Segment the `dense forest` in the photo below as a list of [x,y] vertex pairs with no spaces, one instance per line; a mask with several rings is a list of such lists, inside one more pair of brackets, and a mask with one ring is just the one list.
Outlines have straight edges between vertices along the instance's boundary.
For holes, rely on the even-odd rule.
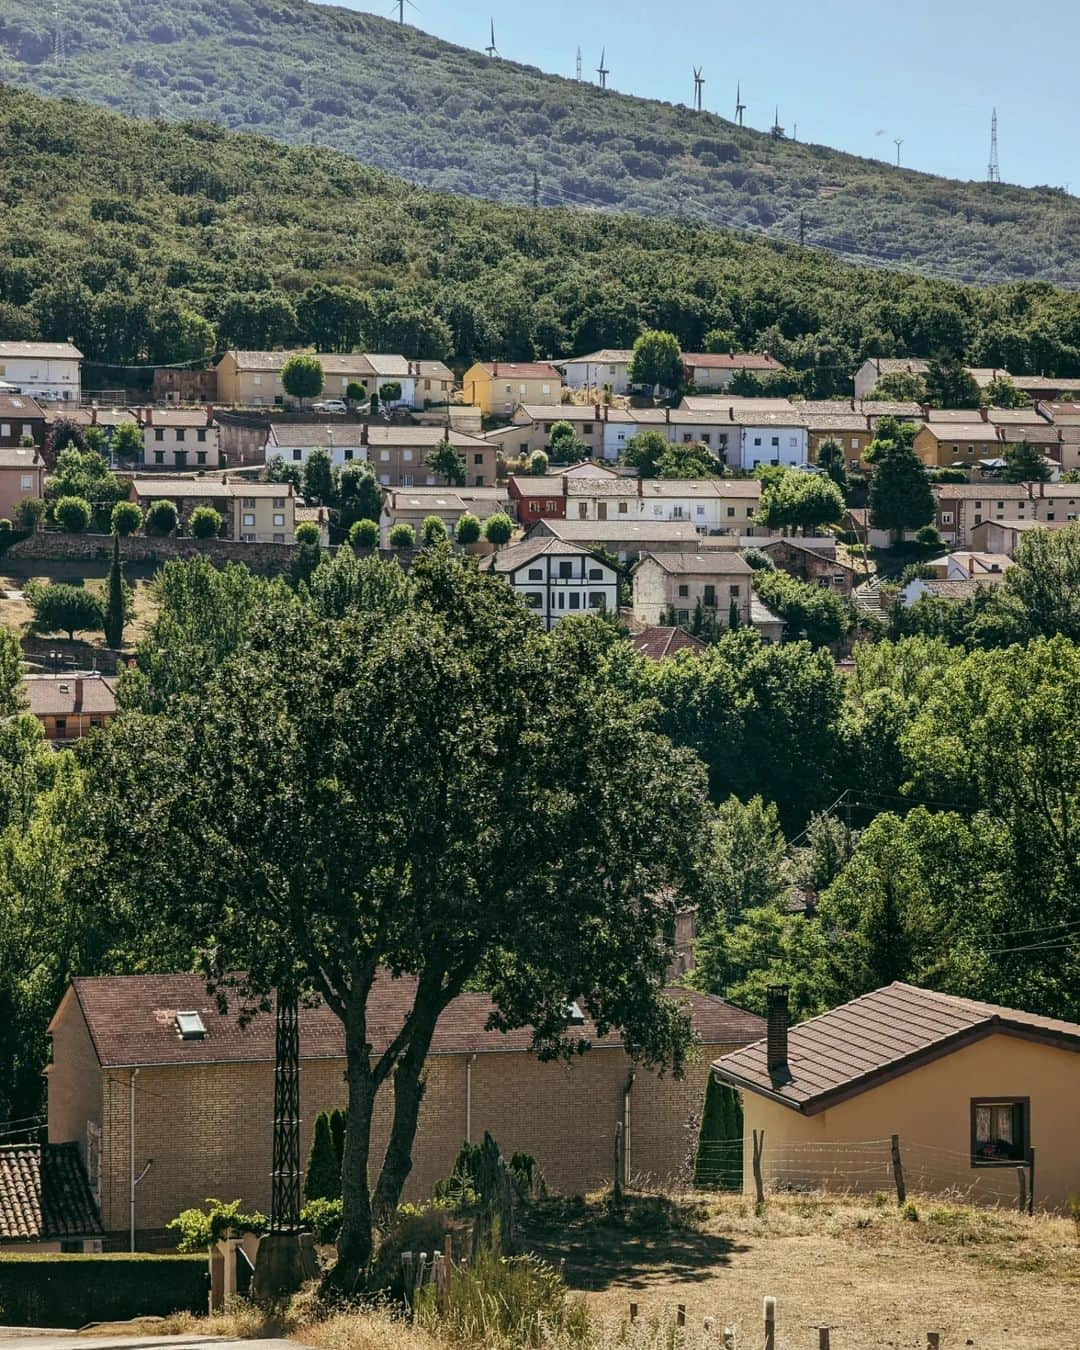
[[499,206],[413,187],[329,149],[284,146],[203,123],[143,122],[67,100],[51,100],[0,86],[0,331],[8,338],[74,339],[91,359],[104,363],[202,362],[229,345],[268,349],[299,342],[330,350],[369,349],[452,359],[460,368],[478,356],[520,359],[631,344],[644,327],[670,328],[688,351],[706,346],[765,348],[803,374],[802,389],[811,395],[850,394],[852,368],[867,355],[951,353],[982,365],[1080,375],[1080,297],[1037,282],[978,288],[845,264],[822,252],[636,216]]
[[714,114],[616,93],[453,46],[408,25],[302,0],[91,0],[64,9],[65,63],[53,63],[54,7],[35,0],[5,0],[0,18],[0,81],[91,101],[130,114],[180,120],[199,118],[292,143],[327,145],[431,188],[521,204],[533,201],[534,175],[540,204],[626,211],[758,232],[792,242],[804,228],[807,241],[859,259],[982,283],[1025,278],[1080,285],[1080,212],[1075,198],[1055,188],[1032,189],[948,180],[737,126]]

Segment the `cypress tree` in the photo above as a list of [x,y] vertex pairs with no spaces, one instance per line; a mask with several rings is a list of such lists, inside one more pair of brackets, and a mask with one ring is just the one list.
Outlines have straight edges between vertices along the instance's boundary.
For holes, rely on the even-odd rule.
[[323,1112],[316,1117],[314,1130],[304,1183],[305,1200],[341,1198],[341,1174],[340,1163],[334,1147],[331,1131],[329,1113]]
[[108,576],[106,601],[103,618],[103,626],[106,643],[109,647],[116,648],[120,647],[123,641],[125,610],[125,601],[122,563],[120,557],[120,537],[115,533],[114,540],[113,559]]
[[346,1114],[344,1109],[339,1107],[330,1112],[329,1120],[331,1136],[338,1162],[339,1176],[343,1160],[346,1126]]
[[721,1084],[710,1074],[707,1085],[694,1173],[694,1186],[703,1189],[740,1190],[742,1185],[742,1150],[735,1146],[742,1138],[742,1110],[740,1101],[732,1088]]

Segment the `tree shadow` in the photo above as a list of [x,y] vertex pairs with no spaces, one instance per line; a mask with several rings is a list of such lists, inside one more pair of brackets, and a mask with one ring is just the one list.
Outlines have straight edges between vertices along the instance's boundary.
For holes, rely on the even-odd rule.
[[749,1249],[724,1235],[703,1231],[707,1211],[700,1203],[677,1200],[664,1196],[627,1195],[620,1207],[607,1195],[596,1198],[557,1198],[536,1202],[521,1216],[520,1227],[527,1249],[556,1267],[562,1263],[568,1287],[582,1291],[600,1291],[616,1283],[634,1289],[645,1289],[655,1283],[706,1282],[736,1254]]

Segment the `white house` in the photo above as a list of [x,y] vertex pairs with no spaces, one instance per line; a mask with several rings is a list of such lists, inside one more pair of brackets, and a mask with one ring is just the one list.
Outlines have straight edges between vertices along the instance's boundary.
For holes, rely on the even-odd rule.
[[738,460],[734,459],[735,441],[728,445],[727,460],[729,466],[751,471],[760,465],[777,465],[785,467],[804,468],[809,463],[808,446],[809,441],[808,430],[804,420],[797,414],[760,412],[756,410],[738,408],[731,411],[732,422],[739,427]]
[[216,468],[221,467],[220,429],[214,415],[214,409],[153,408],[148,407],[141,412],[143,447],[142,463],[146,467],[173,470]]
[[11,387],[16,392],[47,401],[70,402],[78,405],[81,400],[81,368],[82,354],[73,344],[30,341],[0,341],[0,382]]
[[400,355],[367,353],[366,356],[376,375],[375,388],[379,389],[388,384],[399,384],[401,391],[397,398],[386,401],[386,407],[402,406],[411,408],[416,406],[417,369],[413,362]]
[[584,389],[602,392],[607,385],[613,393],[624,394],[630,389],[628,373],[633,351],[627,349],[605,349],[583,356],[578,356],[551,363],[562,372],[566,387],[577,390]]
[[537,536],[502,550],[483,562],[485,568],[504,577],[548,631],[565,617],[585,613],[616,613],[618,604],[617,574],[612,567],[594,556],[584,547],[549,536]]
[[760,379],[784,373],[785,367],[768,353],[683,353],[682,360],[688,378],[697,389],[704,391],[714,390],[722,392],[728,389],[738,372],[752,374]]
[[853,391],[856,399],[865,399],[876,386],[882,376],[893,374],[902,374],[923,377],[929,369],[929,362],[923,359],[913,358],[867,358],[858,369],[853,376]]
[[265,457],[267,461],[278,455],[287,463],[303,467],[312,451],[317,448],[327,451],[335,468],[350,462],[365,462],[368,458],[367,446],[363,442],[364,424],[339,422],[336,426],[313,423],[292,424],[272,423],[268,430],[265,446]]

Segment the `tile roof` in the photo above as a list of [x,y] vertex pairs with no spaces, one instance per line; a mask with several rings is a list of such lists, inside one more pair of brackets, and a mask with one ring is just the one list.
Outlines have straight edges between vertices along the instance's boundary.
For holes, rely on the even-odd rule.
[[227,480],[223,482],[217,473],[179,478],[168,478],[152,475],[134,476],[131,481],[137,496],[143,500],[190,498],[214,499],[243,497],[286,498],[296,496],[291,483],[271,483],[243,480]]
[[382,378],[387,378],[395,380],[413,377],[414,371],[413,364],[403,356],[396,354],[377,354],[365,353],[366,358],[376,375]]
[[1061,391],[1080,391],[1080,379],[1074,378],[1047,377],[1039,376],[1011,376],[1013,383],[1017,389],[1023,391],[1027,390],[1050,389]]
[[560,538],[585,543],[636,543],[685,542],[696,547],[699,537],[694,525],[688,521],[651,521],[642,519],[597,521],[559,519],[538,521],[533,528],[535,532],[549,532]]
[[[274,1061],[275,1026],[273,1012],[258,1013],[243,1027],[235,1010],[222,1015],[198,974],[76,978],[53,1022],[63,1014],[71,994],[78,1002],[102,1068]],[[431,1055],[525,1051],[531,1047],[532,1033],[528,1026],[505,1033],[487,1028],[494,1006],[486,993],[460,994],[442,1014],[435,1029]],[[744,1044],[763,1034],[763,1020],[715,997],[673,988],[670,996],[685,1002],[699,1037],[708,1044]],[[368,1037],[375,1053],[382,1052],[399,1029],[412,1001],[416,982],[412,977],[393,978],[383,973],[376,981],[368,1004]],[[300,1047],[302,1059],[337,1059],[345,1057],[343,1023],[324,1004],[300,1009]],[[175,1027],[175,1013],[197,1010],[207,1031],[203,1040],[182,1040]],[[580,1032],[600,1046],[619,1047],[624,1042],[616,1030],[600,1039],[588,1019]]]
[[879,374],[902,373],[912,373],[919,374],[926,373],[929,369],[929,363],[926,359],[908,358],[870,358],[869,362]]
[[69,343],[57,343],[34,341],[0,341],[0,357],[15,358],[24,357],[46,359],[82,359],[82,354],[77,347]]
[[768,353],[689,353],[683,352],[682,357],[683,365],[692,368],[741,370],[742,369],[776,372],[784,371],[785,367]]
[[0,418],[10,416],[15,420],[43,420],[45,415],[43,410],[34,399],[26,395],[0,393]]
[[24,471],[35,468],[44,468],[44,462],[36,448],[16,446],[0,447],[0,469],[14,469]]
[[[77,711],[87,714],[112,714],[116,712],[115,682],[98,674],[70,675],[32,674],[23,676],[22,684],[31,712],[37,716],[59,716],[72,715]],[[82,702],[76,707],[79,697]]]
[[635,571],[647,561],[654,561],[665,571],[673,575],[750,575],[752,570],[747,562],[736,551],[728,549],[718,549],[705,553],[686,553],[678,552],[647,554],[637,564]]
[[652,660],[670,659],[680,650],[704,651],[706,646],[701,640],[679,627],[655,626],[645,629],[632,637],[632,645],[638,654]]
[[552,536],[537,536],[502,549],[482,562],[482,569],[502,573],[511,573],[540,556],[551,554],[561,557],[581,556],[589,557],[589,550],[580,545],[560,540]]
[[238,371],[267,372],[280,372],[287,360],[294,355],[314,355],[326,374],[371,376],[375,373],[365,354],[314,353],[292,350],[270,351],[242,351],[233,349],[224,354],[234,358]]
[[269,429],[278,447],[361,447],[366,427],[366,444],[385,447],[434,448],[446,439],[455,447],[485,449],[490,443],[485,438],[443,426],[368,424],[349,422],[330,424],[314,423],[272,423]]
[[683,497],[704,498],[737,498],[758,501],[762,489],[760,480],[720,477],[704,479],[648,479],[641,482],[641,495],[643,499],[667,499]]
[[509,474],[508,485],[522,497],[564,497],[566,493],[565,479],[560,475],[523,475]]
[[145,425],[151,427],[194,427],[203,428],[217,425],[213,418],[208,416],[205,408],[152,408],[146,410]]
[[632,359],[633,353],[631,349],[603,349],[586,355],[562,358],[552,364],[559,368],[572,364],[627,364]]
[[972,441],[997,442],[999,438],[998,429],[995,425],[978,420],[973,422],[950,421],[946,422],[931,422],[924,424],[919,433],[929,435],[940,442],[967,440]]
[[994,584],[997,579],[988,576],[977,578],[953,579],[921,579],[916,583],[920,589],[919,593],[946,600],[965,600],[973,598],[982,586]]
[[939,501],[954,499],[1029,500],[1030,494],[1023,484],[1008,484],[995,482],[986,484],[932,484],[932,490]]
[[723,1057],[712,1066],[719,1077],[809,1114],[872,1087],[881,1079],[914,1068],[975,1038],[1001,1031],[1030,1037],[1080,1051],[1080,1025],[923,989],[897,981],[790,1029],[788,1043],[788,1074],[769,1074],[764,1040]]
[[500,362],[479,363],[481,369],[494,378],[521,379],[551,379],[556,383],[561,383],[561,372],[549,363],[535,362],[512,363],[499,361]]
[[[724,392],[685,395],[675,412],[708,413],[722,413],[726,418],[729,408],[755,408],[771,411],[786,411],[791,412],[804,409],[802,403],[797,404],[785,397],[765,397],[739,396]],[[834,405],[834,409],[843,411],[846,405],[841,403]]]
[[[521,415],[531,421],[556,421],[563,420],[571,422],[603,421],[603,409],[597,418],[595,404],[520,404],[515,413],[515,419]],[[525,422],[515,421],[517,427],[522,427]]]
[[94,1201],[76,1142],[0,1146],[0,1241],[31,1242],[102,1235],[104,1231],[99,1211]]

